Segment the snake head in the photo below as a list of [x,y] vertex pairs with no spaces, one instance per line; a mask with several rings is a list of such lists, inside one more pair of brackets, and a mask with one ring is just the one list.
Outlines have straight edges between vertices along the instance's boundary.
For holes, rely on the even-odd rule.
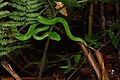
[[61,39],[61,38],[57,32],[50,32],[49,36],[48,37],[53,40],[58,41],[62,40]]

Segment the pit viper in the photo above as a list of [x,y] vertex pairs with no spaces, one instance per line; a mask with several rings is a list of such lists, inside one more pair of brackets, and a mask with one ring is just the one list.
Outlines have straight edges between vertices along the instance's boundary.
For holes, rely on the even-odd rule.
[[56,24],[57,23],[61,23],[63,26],[67,35],[71,40],[75,41],[79,41],[85,44],[86,45],[87,45],[86,41],[79,37],[76,37],[72,35],[68,24],[66,20],[65,19],[61,17],[57,17],[53,19],[47,19],[41,16],[38,16],[37,20],[38,22],[43,24],[47,26],[42,27],[35,29],[38,24],[32,24],[28,30],[29,31],[25,34],[18,33],[20,32],[18,31],[16,26],[12,26],[11,29],[12,32],[17,39],[22,40],[27,40],[32,36],[37,40],[41,40],[45,38],[45,37],[49,37],[51,39],[58,41],[60,41],[61,37],[60,39],[59,33],[58,35],[56,32],[45,32],[43,35],[39,36],[37,35],[38,33],[46,30],[49,29],[50,26]]
[[45,38],[46,37],[48,37],[53,40],[60,41],[61,38],[60,37],[58,33],[56,32],[46,32],[40,36],[38,35],[37,34],[50,28],[49,27],[49,26],[40,27],[36,29],[35,29],[38,24],[32,24],[28,30],[25,34],[22,34],[18,31],[16,26],[12,26],[11,29],[12,33],[16,39],[17,38],[19,40],[23,40],[21,41],[26,40],[27,40],[32,36],[37,40],[41,40]]

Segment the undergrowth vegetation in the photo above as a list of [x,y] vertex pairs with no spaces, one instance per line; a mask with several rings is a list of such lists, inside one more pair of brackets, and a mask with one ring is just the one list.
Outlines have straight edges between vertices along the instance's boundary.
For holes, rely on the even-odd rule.
[[[17,72],[21,78],[23,72],[27,76],[31,75],[39,79],[48,76],[49,78],[48,80],[54,79],[59,80],[97,80],[119,80],[120,70],[118,65],[120,65],[119,61],[120,59],[120,14],[119,16],[120,11],[119,9],[120,5],[119,0],[81,0],[4,0],[0,0],[0,54],[1,62],[6,61],[10,63],[14,70],[19,71]],[[16,27],[16,31],[17,29],[19,34],[23,35],[24,38],[26,38],[25,34],[29,33],[29,28],[36,23],[37,25],[30,35],[34,35],[36,29],[36,36],[40,36],[42,34],[49,32],[54,33],[45,37],[41,40],[34,39],[34,37],[31,37],[27,40],[21,40],[16,38],[12,31],[12,28]],[[69,39],[67,34],[71,33],[76,36],[80,37],[79,40],[73,36]],[[64,24],[68,24],[69,28],[64,30]],[[44,29],[46,25],[49,28],[44,30],[40,32],[40,28]],[[14,74],[10,73],[13,72],[6,69],[15,79]],[[59,37],[62,40],[56,41],[54,40]],[[85,43],[81,41],[85,39]],[[55,23],[54,19],[58,20]],[[55,31],[57,35],[54,35]],[[76,39],[73,42],[73,38]],[[60,18],[61,20],[57,19]]]

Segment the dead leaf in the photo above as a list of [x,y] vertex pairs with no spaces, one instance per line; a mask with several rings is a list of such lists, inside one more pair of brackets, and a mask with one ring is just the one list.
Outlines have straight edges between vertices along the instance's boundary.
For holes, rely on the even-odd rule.
[[66,7],[62,8],[64,5],[62,2],[56,2],[55,1],[56,5],[55,9],[58,9],[63,8],[59,11],[62,15],[67,16],[68,16]]

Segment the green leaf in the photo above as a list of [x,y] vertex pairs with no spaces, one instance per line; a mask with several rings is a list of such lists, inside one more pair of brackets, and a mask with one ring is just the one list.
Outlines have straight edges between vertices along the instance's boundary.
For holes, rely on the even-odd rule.
[[0,11],[0,18],[3,18],[9,15],[10,12],[8,11]]
[[70,66],[61,66],[59,67],[65,69],[69,67]]
[[117,39],[117,38],[114,37],[112,40],[112,43],[115,48],[118,48],[119,42]]
[[2,1],[4,0],[0,0],[0,4]]
[[34,12],[40,9],[41,8],[43,7],[41,6],[39,6],[39,7],[31,9],[27,9],[26,12]]
[[29,9],[34,9],[39,7],[43,4],[41,3],[35,3],[37,4],[27,5],[28,10]]
[[7,2],[2,2],[4,3],[0,3],[0,8],[1,8],[7,5],[9,3]]
[[20,5],[26,5],[26,3],[21,1],[22,0],[12,0],[13,3],[16,3]]
[[39,16],[39,13],[27,13],[26,16],[29,17],[35,17]]
[[37,64],[38,65],[39,64],[40,66],[41,62],[37,61],[35,62],[30,62],[23,68],[25,69],[33,65]]
[[28,0],[21,0],[22,2],[26,2]]
[[68,67],[66,71],[63,73],[65,74],[69,73],[72,69],[71,67]]
[[81,58],[81,55],[80,54],[76,54],[74,57],[74,60],[75,64],[78,64]]
[[10,13],[9,11],[0,11],[0,16],[3,15]]
[[24,24],[24,22],[0,22],[0,26],[20,26]]
[[67,60],[67,65],[70,66],[71,66],[71,62],[69,57]]
[[107,30],[107,32],[110,38],[112,39],[114,36],[113,32],[111,31],[113,30]]
[[26,7],[13,3],[9,3],[9,5],[14,7],[19,10],[24,11],[26,11]]
[[19,11],[15,11],[11,13],[11,15],[16,16],[25,16],[26,12]]
[[31,1],[27,1],[28,6],[29,5],[34,4],[38,2],[38,0],[33,0]]
[[79,66],[80,69],[86,62],[87,64],[86,58],[84,58],[84,59],[80,65]]
[[16,21],[20,21],[18,20],[22,21],[26,18],[25,17],[15,16],[10,16],[8,17]]

